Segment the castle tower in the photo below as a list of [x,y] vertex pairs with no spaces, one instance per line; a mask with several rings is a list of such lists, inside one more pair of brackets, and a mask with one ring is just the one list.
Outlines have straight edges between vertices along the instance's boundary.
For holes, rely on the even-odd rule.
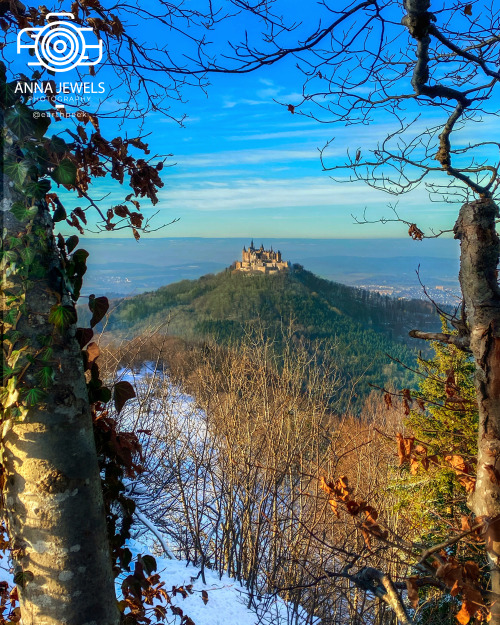
[[234,266],[235,271],[240,271],[250,273],[256,273],[273,274],[290,269],[290,262],[282,260],[280,251],[274,251],[272,246],[270,250],[266,250],[263,244],[255,250],[253,238],[247,251],[246,245],[242,248],[242,261],[235,261]]

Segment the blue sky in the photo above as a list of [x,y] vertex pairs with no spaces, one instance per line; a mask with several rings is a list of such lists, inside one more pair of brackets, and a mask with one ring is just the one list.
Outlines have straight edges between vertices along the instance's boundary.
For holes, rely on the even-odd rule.
[[[172,120],[155,113],[146,117],[144,131],[153,153],[174,155],[167,162],[173,166],[164,169],[162,175],[165,185],[161,192],[159,205],[152,210],[145,202],[142,209],[147,216],[159,210],[152,225],[159,226],[176,218],[178,222],[148,236],[173,237],[256,237],[367,238],[401,237],[405,235],[405,226],[400,224],[355,225],[352,214],[362,217],[365,208],[369,218],[374,220],[392,215],[388,204],[397,202],[396,198],[370,188],[361,182],[347,183],[335,182],[321,168],[318,149],[334,138],[326,154],[327,165],[339,165],[348,150],[353,154],[359,146],[365,151],[375,146],[393,126],[386,115],[380,114],[370,126],[341,127],[318,123],[303,116],[290,113],[284,105],[300,103],[302,78],[291,60],[252,74],[212,76],[206,94],[194,87],[184,91],[186,103],[173,103],[172,115],[188,115],[183,128]],[[399,216],[422,226],[443,229],[452,227],[457,213],[457,205],[430,203],[424,187],[400,197],[398,208]],[[93,197],[109,196],[101,202],[104,209],[122,201],[124,194],[113,181],[103,180],[94,185]],[[105,136],[126,132],[133,137],[136,133],[136,122],[130,120],[121,131],[111,119],[103,125]],[[464,131],[462,141],[466,142],[470,133],[487,135],[491,128],[485,124],[480,128]],[[114,85],[112,76],[104,67],[94,81],[105,80],[107,87]],[[166,35],[153,23],[147,37],[160,40]],[[320,16],[316,4],[310,3],[307,19],[313,22]],[[110,96],[103,104],[108,112],[116,105]],[[432,124],[440,119],[422,118],[419,123]],[[66,201],[70,207],[82,203],[68,197]],[[63,224],[62,231],[68,235],[71,229]],[[69,71],[64,80],[77,78]],[[242,29],[246,23],[237,20],[236,25]],[[296,9],[300,3],[292,2],[288,5]],[[69,3],[62,2],[62,8],[69,9]]]
[[[348,148],[353,152],[359,147],[373,146],[388,128],[385,118],[369,127],[331,127],[290,112],[274,100],[293,104],[300,101],[298,76],[278,71],[277,67],[263,75],[227,76],[214,78],[206,96],[192,89],[188,102],[182,108],[188,115],[183,128],[170,119],[153,114],[146,119],[145,130],[151,150],[159,154],[174,154],[166,161],[173,166],[162,171],[165,186],[160,193],[160,202],[154,210],[145,207],[146,215],[160,210],[154,221],[158,226],[178,217],[180,221],[150,236],[261,237],[363,238],[404,236],[405,228],[399,224],[356,225],[351,214],[362,216],[365,207],[371,219],[392,215],[387,203],[394,203],[397,199],[382,192],[371,189],[361,182],[333,182],[328,172],[322,172],[318,149],[335,136],[334,141],[326,154],[328,163],[335,164],[342,160]],[[429,204],[426,190],[422,188],[400,198],[398,208],[402,217],[416,219],[436,228],[449,228],[456,214],[456,206]],[[98,197],[110,192],[107,202],[118,203],[124,193],[111,181],[97,184],[94,192]]]

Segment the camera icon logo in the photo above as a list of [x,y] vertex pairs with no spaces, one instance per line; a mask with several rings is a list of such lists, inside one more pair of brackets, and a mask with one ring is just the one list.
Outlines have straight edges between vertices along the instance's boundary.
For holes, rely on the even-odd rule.
[[[28,65],[35,66],[42,66],[53,72],[64,72],[69,71],[79,66],[95,66],[102,60],[103,54],[102,40],[95,37],[92,28],[86,28],[76,25],[69,21],[59,20],[50,22],[43,27],[32,27],[21,30],[17,37],[17,54],[23,49],[33,49],[38,61],[29,62]],[[53,17],[74,19],[74,15],[70,13],[48,13],[47,20]],[[91,32],[97,44],[87,43],[86,34]],[[23,35],[29,36],[29,43],[23,42]]]

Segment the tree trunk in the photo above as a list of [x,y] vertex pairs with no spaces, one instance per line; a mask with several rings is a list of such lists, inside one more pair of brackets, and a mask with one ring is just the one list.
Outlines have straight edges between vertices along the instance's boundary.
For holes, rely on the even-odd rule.
[[[460,271],[459,277],[466,310],[467,322],[470,334],[470,347],[476,363],[475,383],[477,392],[479,417],[477,479],[475,490],[470,500],[470,506],[476,516],[493,518],[500,514],[500,293],[497,270],[500,249],[499,238],[496,232],[495,221],[498,217],[498,208],[492,199],[487,198],[471,202],[463,205],[454,229],[455,237],[461,241]],[[489,524],[486,534],[486,545],[491,571],[491,591],[500,596],[500,522]],[[493,603],[491,625],[500,625],[500,601]]]
[[[24,309],[15,328],[26,343],[28,352],[37,359],[47,337],[52,337],[52,352],[48,361],[53,371],[53,382],[46,390],[43,399],[28,408],[25,417],[5,422],[3,428],[3,463],[5,472],[4,509],[18,582],[23,625],[117,625],[119,621],[96,450],[80,348],[75,336],[75,323],[58,330],[49,320],[49,311],[58,302],[69,303],[61,272],[61,260],[53,237],[52,222],[43,200],[31,228],[40,236],[40,246],[34,246],[44,274],[28,283]],[[19,221],[9,210],[18,198],[6,176],[3,180],[2,212],[4,235],[23,238],[31,230],[27,222]],[[2,287],[15,290],[21,284],[13,266],[2,274]],[[36,364],[27,368],[23,380],[30,388],[39,385]],[[2,312],[6,311],[3,297]]]

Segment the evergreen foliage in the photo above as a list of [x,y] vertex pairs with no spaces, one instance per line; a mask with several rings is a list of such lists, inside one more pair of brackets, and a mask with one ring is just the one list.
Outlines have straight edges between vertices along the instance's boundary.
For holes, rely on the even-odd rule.
[[[412,395],[412,404],[418,407],[411,410],[405,424],[415,438],[415,445],[424,446],[429,460],[427,469],[417,462],[403,468],[396,483],[399,499],[399,509],[411,512],[413,525],[419,530],[421,544],[437,544],[447,540],[452,532],[470,529],[473,524],[467,504],[469,475],[474,474],[477,451],[477,439],[478,415],[476,393],[474,385],[474,363],[471,356],[451,345],[432,342],[434,355],[428,359],[418,358],[418,371],[421,376],[417,392]],[[429,600],[417,615],[415,622],[421,624],[451,625],[456,623],[455,615],[459,602],[434,591],[425,591],[426,598],[430,600],[434,593],[436,601]],[[447,549],[449,555],[477,563],[481,569],[486,563],[481,540],[473,533],[469,538]],[[442,320],[443,332],[450,333],[447,322]]]
[[283,326],[293,325],[296,334],[316,345],[320,342],[337,364],[350,394],[352,385],[356,384],[354,402],[358,407],[370,389],[369,383],[382,386],[387,383],[410,386],[414,380],[413,374],[397,366],[390,357],[409,365],[416,364],[416,355],[408,345],[408,331],[413,325],[436,326],[431,307],[427,302],[396,300],[322,279],[296,265],[293,270],[272,275],[246,274],[227,270],[216,275],[206,275],[197,280],[186,280],[122,301],[113,314],[108,328],[116,332],[139,334],[148,328],[165,324],[165,331],[189,339],[214,337],[217,341],[226,344],[240,341],[252,325],[259,324],[264,326],[268,337],[272,339],[278,352],[282,349]]

